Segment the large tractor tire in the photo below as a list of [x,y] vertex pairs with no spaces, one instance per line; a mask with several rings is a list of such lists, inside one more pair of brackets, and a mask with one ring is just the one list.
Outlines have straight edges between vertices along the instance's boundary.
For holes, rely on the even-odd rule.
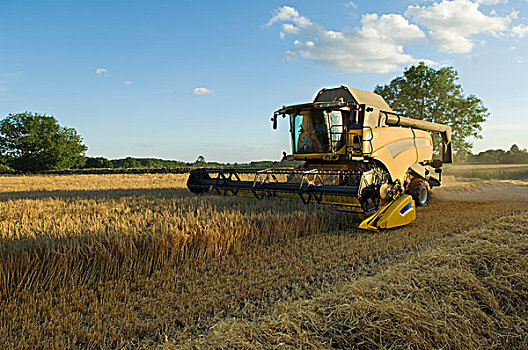
[[430,195],[430,188],[428,183],[425,179],[421,178],[413,178],[407,187],[406,192],[412,196],[415,202],[416,206],[425,206],[428,204]]

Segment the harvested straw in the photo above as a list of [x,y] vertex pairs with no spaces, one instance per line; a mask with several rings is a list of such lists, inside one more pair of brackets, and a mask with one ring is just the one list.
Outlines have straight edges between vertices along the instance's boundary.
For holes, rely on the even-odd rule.
[[528,346],[528,255],[528,213],[507,218],[486,227],[452,237],[444,244],[399,264],[373,277],[363,279],[345,286],[336,292],[326,293],[315,299],[277,305],[273,313],[253,322],[235,320],[218,324],[207,337],[188,343],[184,348],[214,348],[219,349],[248,348],[356,348],[363,349],[454,348],[485,349],[522,348]]

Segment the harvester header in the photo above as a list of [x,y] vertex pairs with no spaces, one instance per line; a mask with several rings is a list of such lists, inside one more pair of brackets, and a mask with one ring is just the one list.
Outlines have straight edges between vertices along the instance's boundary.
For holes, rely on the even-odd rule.
[[[441,185],[442,163],[452,163],[451,126],[405,117],[393,111],[382,97],[374,93],[343,86],[335,88],[323,89],[318,92],[313,102],[281,107],[272,115],[273,129],[277,128],[279,115],[289,119],[291,135],[292,153],[286,156],[287,160],[302,161],[303,165],[297,168],[249,169],[195,169],[189,175],[188,188],[195,193],[204,193],[212,190],[217,194],[252,196],[257,198],[270,197],[299,199],[306,203],[331,204],[359,214],[365,218],[359,227],[372,230],[406,225],[415,219],[415,206],[427,205],[430,188]],[[440,132],[442,142],[440,159],[433,159],[433,142],[430,132]]]

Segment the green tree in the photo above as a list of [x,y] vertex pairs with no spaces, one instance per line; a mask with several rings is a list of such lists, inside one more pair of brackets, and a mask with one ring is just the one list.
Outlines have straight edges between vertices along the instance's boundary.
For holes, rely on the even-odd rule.
[[471,155],[472,154],[464,150],[459,150],[454,156],[454,157],[453,161],[456,163],[461,163],[466,162],[470,157]]
[[4,162],[15,170],[22,171],[36,172],[46,170],[59,170],[82,166],[85,160],[83,156],[87,148],[82,142],[81,136],[74,129],[60,126],[55,117],[25,112],[17,114],[10,114],[0,122],[0,156]]
[[[458,73],[451,67],[447,67],[436,70],[421,62],[416,66],[412,66],[404,71],[403,75],[392,80],[388,85],[376,86],[374,92],[383,96],[392,109],[409,117],[450,125],[453,129],[452,135],[453,150],[456,154],[460,152],[460,158],[469,153],[473,145],[468,139],[473,138],[480,138],[481,125],[489,115],[488,111],[480,99],[473,95],[464,96],[462,87],[458,82]],[[436,150],[439,150],[440,138],[435,132],[433,138]]]
[[104,157],[86,157],[86,161],[83,167],[84,168],[113,168],[113,164],[111,161]]
[[126,157],[123,161],[123,167],[126,168],[139,168],[141,167],[141,163],[136,159],[132,157]]

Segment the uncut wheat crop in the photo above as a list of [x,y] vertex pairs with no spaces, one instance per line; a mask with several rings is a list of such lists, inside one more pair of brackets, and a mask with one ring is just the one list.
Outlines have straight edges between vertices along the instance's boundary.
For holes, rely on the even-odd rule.
[[307,207],[295,202],[276,202],[212,196],[195,197],[185,189],[186,175],[103,175],[3,177],[2,182],[3,191],[0,195],[0,229],[2,240],[0,251],[2,262],[0,274],[1,291],[6,295],[18,288],[51,287],[81,281],[114,278],[122,273],[136,274],[153,271],[169,263],[174,264],[188,257],[214,257],[242,249],[248,244],[263,244],[283,238],[334,229],[351,224],[353,218],[315,207]]

